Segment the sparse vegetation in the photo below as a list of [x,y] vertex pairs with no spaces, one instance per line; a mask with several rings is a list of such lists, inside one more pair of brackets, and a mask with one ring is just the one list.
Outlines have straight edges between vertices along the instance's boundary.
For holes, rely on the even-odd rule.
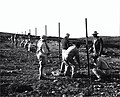
[[[58,72],[59,74],[58,69],[60,68],[60,64],[58,56],[59,52],[58,51],[58,41],[54,40],[54,39],[49,41],[49,45],[52,53],[52,58],[48,58],[52,60],[52,62],[48,61],[48,65],[45,66],[44,71],[43,70],[44,74],[48,79],[44,80],[38,80],[38,69],[39,65],[35,53],[31,52],[27,52],[24,48],[17,47],[19,48],[13,48],[8,40],[5,41],[7,42],[0,42],[0,70],[1,68],[0,75],[0,96],[3,97],[66,97],[90,97],[88,96],[95,97],[99,97],[97,96],[104,97],[119,97],[120,95],[120,52],[119,45],[120,41],[119,39],[120,37],[116,37],[112,38],[113,37],[107,38],[109,39],[103,37],[103,40],[106,41],[105,44],[109,42],[106,42],[109,40],[111,44],[109,44],[110,46],[106,48],[104,46],[104,51],[103,55],[104,59],[108,62],[111,67],[113,71],[112,74],[109,79],[105,79],[105,80],[100,82],[96,82],[94,81],[94,77],[95,76],[91,75],[91,84],[89,84],[90,80],[88,78],[87,73],[88,75],[87,68],[87,64],[85,44],[85,39],[80,39],[82,45],[80,49],[80,56],[81,68],[75,76],[76,77],[72,79],[68,77],[64,77],[55,75],[51,72]],[[113,47],[116,42],[117,47]],[[71,39],[71,42],[76,41],[73,39]],[[113,44],[113,46],[110,45]]]

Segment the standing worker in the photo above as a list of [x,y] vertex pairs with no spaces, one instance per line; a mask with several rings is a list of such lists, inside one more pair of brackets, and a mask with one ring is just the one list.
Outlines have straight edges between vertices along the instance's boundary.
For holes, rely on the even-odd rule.
[[14,45],[14,35],[12,33],[11,38],[11,43],[13,47]]
[[[62,43],[62,61],[64,61],[64,59],[65,53],[69,46],[70,46],[69,39],[70,34],[68,33],[66,33],[66,35],[63,39],[61,43]],[[62,62],[60,72],[62,73],[59,73],[63,75],[65,67],[64,62]]]
[[50,51],[47,43],[46,42],[47,36],[45,35],[43,35],[41,39],[38,41],[37,46],[37,50],[36,54],[39,61],[39,79],[45,79],[45,77],[43,75],[43,69],[44,67],[47,63],[47,56],[50,55]]
[[14,37],[14,45],[17,49],[18,43],[18,34],[15,34]]
[[31,33],[28,33],[28,37],[27,46],[27,51],[30,51],[31,43],[32,39],[31,41]]
[[29,33],[28,33],[27,40],[25,40],[25,43],[24,47],[28,52],[30,49],[31,38],[31,34]]
[[93,35],[92,46],[89,50],[91,53],[92,51],[92,58],[94,59],[94,63],[96,63],[98,57],[100,57],[102,53],[103,49],[103,41],[101,37],[97,36],[98,32],[97,34],[97,31],[93,31],[95,32],[91,35]]
[[31,33],[28,33],[28,41],[31,41]]

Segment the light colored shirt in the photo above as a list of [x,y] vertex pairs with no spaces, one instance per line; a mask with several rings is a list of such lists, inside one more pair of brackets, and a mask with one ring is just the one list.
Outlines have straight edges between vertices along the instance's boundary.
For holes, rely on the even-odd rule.
[[37,44],[37,53],[41,53],[41,55],[47,55],[49,51],[48,50],[46,46],[45,42],[44,42],[40,40],[39,40]]
[[79,49],[74,45],[72,46],[70,46],[66,51],[66,55],[65,53],[67,59],[68,56],[69,57],[73,58],[74,57],[79,56]]
[[95,43],[97,40],[97,38],[94,38],[93,43],[93,50],[94,54],[96,54]]

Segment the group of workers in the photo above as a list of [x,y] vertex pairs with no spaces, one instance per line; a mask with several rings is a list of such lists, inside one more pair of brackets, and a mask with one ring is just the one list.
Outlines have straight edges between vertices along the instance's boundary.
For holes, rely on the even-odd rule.
[[[62,46],[62,60],[60,70],[60,75],[64,76],[68,76],[69,75],[72,79],[73,77],[73,76],[77,71],[77,69],[80,69],[80,59],[79,54],[80,42],[76,42],[71,45],[69,40],[70,34],[68,33],[66,33],[66,35],[62,40],[61,42]],[[108,64],[101,58],[101,56],[103,49],[103,41],[101,37],[99,37],[97,31],[94,31],[93,36],[92,42],[92,46],[90,48],[88,52],[91,53],[92,53],[91,58],[92,61],[93,59],[93,68],[91,69],[92,73],[96,76],[98,82],[99,81],[100,81],[103,75],[109,75],[110,73],[110,68]],[[39,39],[41,40],[38,40],[36,47],[37,47],[36,54],[37,58],[39,61],[39,79],[45,79],[43,72],[43,69],[46,64],[47,64],[47,59],[49,58],[47,58],[50,54],[50,50],[46,40],[47,40],[47,36],[45,35],[44,35]],[[30,34],[28,34],[28,39],[27,39],[28,41],[23,40],[20,45],[22,46],[23,42],[25,47],[27,45],[28,52],[29,50],[30,52]],[[17,36],[18,35],[13,35],[15,36],[12,36],[11,41],[12,39],[12,45],[13,43],[16,48],[18,43]],[[27,44],[28,42],[28,46]]]
[[[11,36],[11,44],[12,44],[14,48],[15,48],[19,47],[17,46],[25,48],[28,52],[29,50],[30,52],[32,43],[31,34],[29,32],[27,36],[26,39],[24,35],[23,37],[18,35],[19,34],[15,34]],[[34,47],[36,47],[36,44],[34,44]]]
[[12,47],[17,47],[18,43],[18,36],[19,35],[15,34],[11,36],[11,44],[14,46]]
[[[60,75],[64,75],[65,76],[69,74],[70,74],[70,70],[71,72],[71,77],[72,79],[75,72],[76,74],[77,69],[80,68],[80,59],[79,54],[80,42],[75,42],[74,44],[70,45],[69,38],[70,34],[68,32],[64,38],[63,38],[61,42],[62,44],[62,61],[60,71]],[[103,49],[103,41],[101,37],[99,37],[97,31],[94,31],[93,36],[92,46],[90,47],[89,52],[90,53],[92,53],[92,57],[91,58],[93,61],[93,65],[94,65],[92,69],[90,70],[93,72],[97,79],[96,81],[100,81],[102,77],[102,75],[109,75],[110,73],[110,69],[107,63],[104,63],[106,62],[102,60],[101,56]],[[45,78],[43,74],[43,68],[46,64],[48,55],[50,55],[50,50],[48,45],[46,41],[47,40],[47,36],[43,35],[39,41],[38,40],[37,47],[38,47],[37,50],[36,54],[39,61],[39,66],[40,64],[39,71],[39,79],[43,79]],[[71,66],[71,70],[70,69]]]

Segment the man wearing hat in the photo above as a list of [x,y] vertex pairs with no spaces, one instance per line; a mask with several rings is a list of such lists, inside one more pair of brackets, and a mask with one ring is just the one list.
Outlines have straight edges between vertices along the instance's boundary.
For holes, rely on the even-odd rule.
[[[65,61],[64,60],[65,53],[69,46],[70,46],[69,39],[70,34],[68,33],[66,33],[66,36],[62,39],[61,44],[62,42],[62,61]],[[63,74],[65,67],[66,66],[62,63],[64,62],[62,62],[60,72],[61,70],[61,74]]]
[[92,56],[94,60],[95,64],[97,59],[100,55],[101,56],[103,49],[103,41],[101,37],[99,37],[97,31],[93,31],[95,32],[91,35],[93,35],[92,46],[89,50],[89,51],[93,53],[93,56]]
[[36,54],[39,61],[39,66],[40,64],[39,71],[39,79],[44,79],[45,77],[43,75],[42,70],[43,72],[43,68],[47,63],[47,56],[50,55],[50,51],[47,43],[46,42],[47,36],[43,35],[39,41],[38,41],[37,45],[37,49]]
[[[102,73],[102,70],[100,68],[101,67],[101,63],[99,63],[100,62],[99,59],[101,55],[103,50],[103,40],[102,40],[103,39],[99,37],[97,31],[94,31],[94,33],[92,34],[93,35],[92,46],[89,50],[90,52],[92,52],[92,58],[93,58],[93,61],[94,63],[93,63],[95,67],[92,69],[92,71],[96,75],[97,78],[99,78],[96,81],[100,81],[101,80],[101,77],[100,77],[101,73],[99,74],[100,71],[101,70]],[[104,67],[108,65],[104,64]],[[103,66],[102,66],[103,67]],[[99,68],[99,69],[98,69]],[[103,74],[104,74],[104,73]]]

